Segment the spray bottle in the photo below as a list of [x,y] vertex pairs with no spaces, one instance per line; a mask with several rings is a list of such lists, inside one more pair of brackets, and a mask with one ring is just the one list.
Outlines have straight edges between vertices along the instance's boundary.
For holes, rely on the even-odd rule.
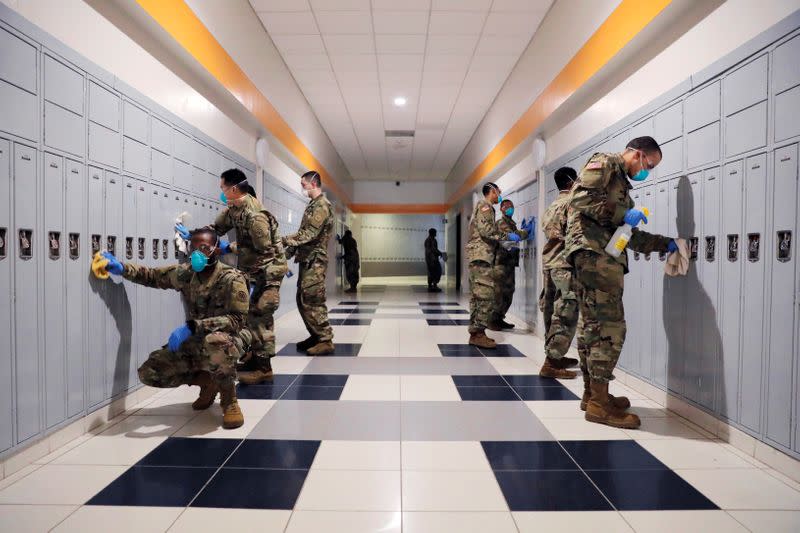
[[[626,247],[632,235],[633,226],[627,223],[625,223],[617,228],[609,242],[605,248],[605,252],[614,257],[618,257]],[[644,215],[649,218],[650,214],[649,210],[646,208],[641,208]]]

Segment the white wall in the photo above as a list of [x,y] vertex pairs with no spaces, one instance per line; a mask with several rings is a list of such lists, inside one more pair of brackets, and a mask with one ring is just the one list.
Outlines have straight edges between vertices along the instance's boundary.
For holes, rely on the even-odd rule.
[[355,180],[354,185],[354,203],[381,203],[404,204],[440,204],[445,202],[445,183],[441,181],[433,182],[411,181],[407,182],[401,181],[398,187],[394,181],[369,181]]
[[800,5],[797,0],[728,0],[644,66],[564,127],[546,137],[549,163],[642,106],[732,51],[798,9]]

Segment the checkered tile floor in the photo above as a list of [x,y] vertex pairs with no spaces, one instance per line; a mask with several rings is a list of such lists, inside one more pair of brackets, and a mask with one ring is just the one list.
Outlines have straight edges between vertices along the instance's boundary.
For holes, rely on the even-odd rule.
[[416,288],[374,285],[358,294],[335,298],[331,313],[337,349],[335,356],[311,358],[297,351],[295,344],[306,336],[296,311],[278,319],[279,356],[274,359],[276,375],[272,383],[238,388],[246,424],[229,432],[221,429],[219,406],[197,414],[189,407],[198,389],[186,387],[161,391],[92,434],[82,437],[0,482],[0,531],[209,531],[368,532],[699,531],[800,531],[800,486],[620,384],[612,383],[612,393],[629,395],[644,424],[640,431],[628,431],[585,423],[578,405],[582,382],[539,378],[542,342],[521,330],[489,334],[498,340],[497,350],[482,350],[466,345],[466,306],[451,295],[426,293]]

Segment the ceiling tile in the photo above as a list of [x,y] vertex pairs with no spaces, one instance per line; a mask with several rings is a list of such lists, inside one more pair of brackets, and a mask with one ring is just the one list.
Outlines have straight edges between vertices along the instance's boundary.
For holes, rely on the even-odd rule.
[[256,12],[263,11],[270,11],[274,12],[287,11],[306,11],[311,10],[307,0],[250,0],[250,4]]
[[314,11],[321,34],[370,34],[372,31],[371,19],[369,11]]
[[356,72],[365,72],[376,71],[377,68],[375,56],[367,54],[331,54],[330,58],[333,68],[337,73]]
[[536,12],[528,13],[512,13],[506,12],[502,13],[494,12],[489,14],[483,29],[483,35],[524,35],[530,38],[533,34],[541,22],[541,18]]
[[422,70],[424,56],[420,54],[413,55],[411,54],[388,54],[377,56],[379,72],[421,72]]
[[317,33],[313,35],[270,35],[273,41],[280,51],[282,55],[287,54],[300,54],[304,53],[311,54],[324,54],[325,50],[322,39]]
[[341,35],[323,34],[323,40],[327,49],[329,54],[374,54],[375,50],[373,37],[371,34],[355,35]]
[[409,35],[379,34],[374,36],[378,54],[424,54],[426,45],[426,36],[413,34]]
[[405,0],[401,1],[395,0],[372,0],[372,4],[373,10],[391,10],[395,11],[402,10],[415,10],[426,11],[430,9],[430,0]]
[[470,67],[470,71],[476,71],[492,73],[506,77],[516,63],[519,57],[518,55],[476,55],[472,60]]
[[426,69],[423,73],[423,76],[421,86],[423,90],[427,89],[453,85],[460,86],[464,79],[467,73],[467,69],[465,68],[462,70],[430,70]]
[[328,70],[292,70],[292,73],[295,79],[301,88],[304,88],[308,86],[322,86],[332,88],[338,92],[337,82],[332,71]]
[[257,14],[270,35],[283,35],[314,34],[319,33],[318,29],[311,12],[261,12]]
[[492,4],[491,10],[499,12],[504,11],[514,11],[518,12],[529,11],[535,11],[546,12],[552,3],[552,0],[494,0]]
[[461,72],[465,73],[471,62],[471,55],[460,55],[452,54],[436,55],[430,54],[425,57],[424,66],[425,73],[440,71]]
[[293,70],[318,70],[331,69],[330,61],[326,54],[308,54],[293,53],[282,55],[286,64]]
[[480,38],[476,52],[476,55],[500,55],[505,54],[519,56],[526,47],[530,41],[531,35],[507,35],[509,36],[495,35],[493,36],[485,35]]
[[428,31],[428,11],[374,11],[373,16],[374,30],[376,34],[426,34]]
[[479,36],[477,33],[472,35],[433,35],[429,36],[426,50],[426,54],[451,54],[472,55],[478,42]]
[[318,11],[369,11],[370,7],[370,0],[310,0],[313,10]]
[[353,72],[337,72],[337,79],[343,90],[355,89],[363,91],[366,90],[379,91],[379,80],[377,70],[369,70],[371,71]]
[[417,129],[437,127],[443,129],[449,120],[450,114],[457,99],[460,88],[459,86],[438,86],[434,88],[423,88],[420,95],[418,110]]
[[488,11],[492,3],[492,0],[432,0],[432,9],[435,11]]
[[480,33],[487,14],[484,12],[432,12],[430,23],[430,35],[476,35]]

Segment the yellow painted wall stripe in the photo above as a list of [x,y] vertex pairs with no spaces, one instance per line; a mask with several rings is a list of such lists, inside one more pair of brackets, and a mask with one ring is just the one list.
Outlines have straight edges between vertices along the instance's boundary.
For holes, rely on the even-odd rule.
[[264,127],[282,143],[306,168],[317,170],[323,178],[323,183],[343,201],[348,202],[350,197],[314,156],[277,111],[183,0],[136,0],[142,9],[147,13],[258,119]]
[[350,208],[353,213],[362,214],[445,214],[450,207],[446,204],[373,204],[351,204]]
[[472,172],[447,201],[452,206],[481,182],[515,149],[527,138],[568,98],[602,68],[659,14],[670,4],[672,0],[622,0],[618,6],[512,127],[486,157]]

